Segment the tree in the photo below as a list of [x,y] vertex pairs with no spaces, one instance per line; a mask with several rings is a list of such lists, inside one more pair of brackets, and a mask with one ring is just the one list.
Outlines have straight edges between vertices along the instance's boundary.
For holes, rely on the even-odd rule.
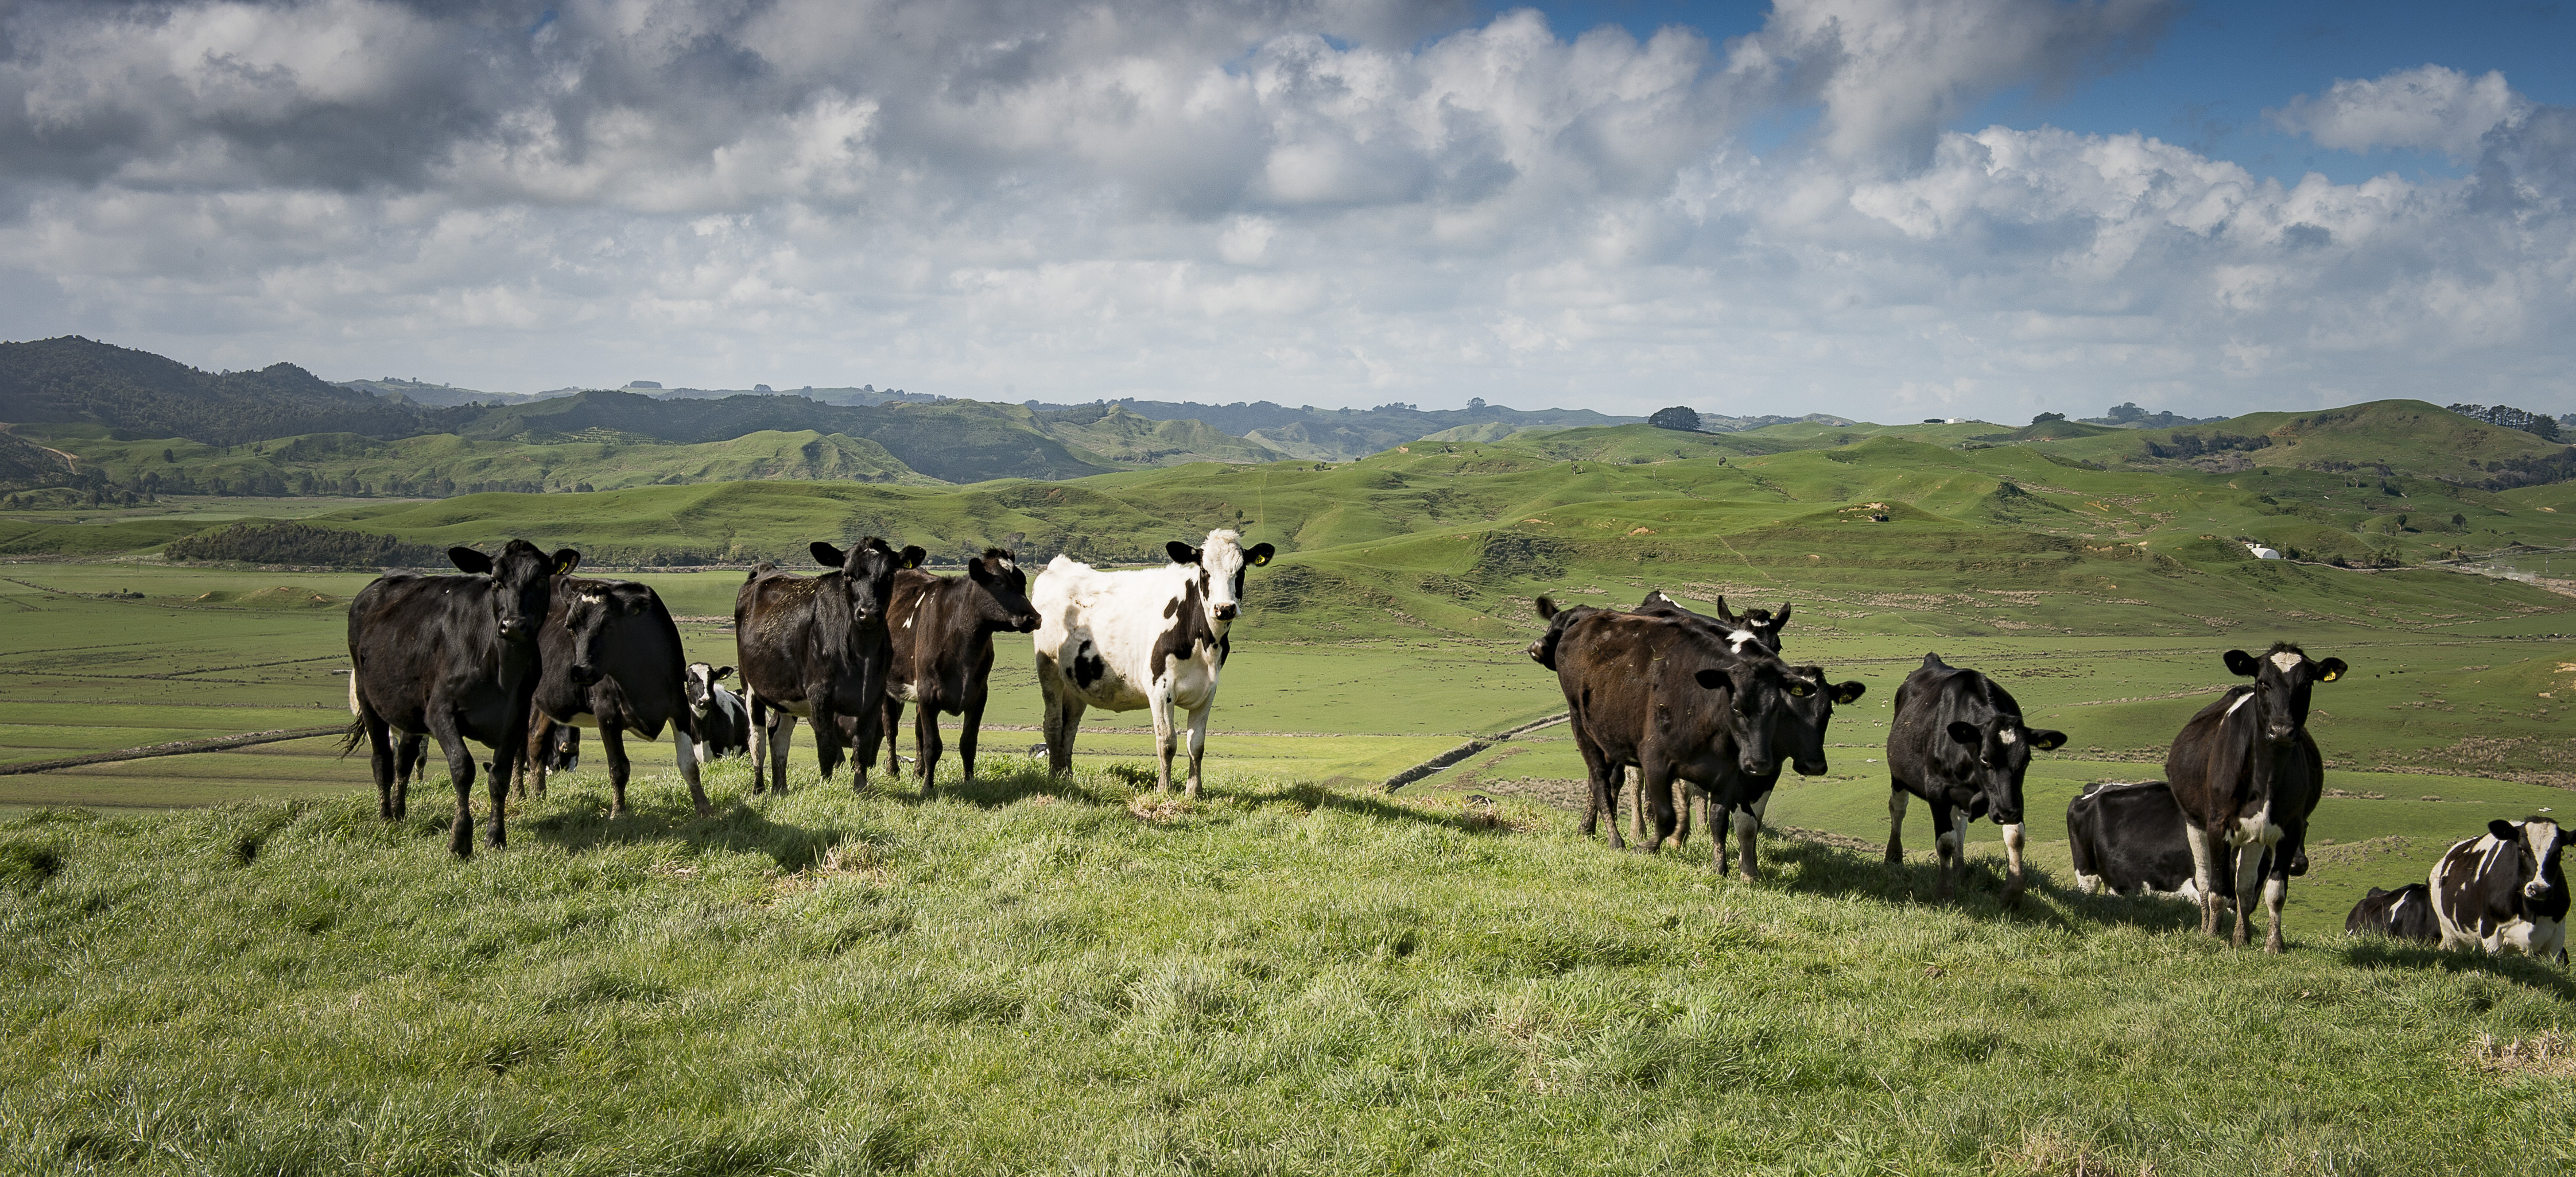
[[1701,418],[1691,407],[1675,406],[1656,411],[1647,419],[1650,425],[1661,428],[1682,431],[1699,431],[1701,427]]
[[2142,419],[2147,415],[2143,409],[2132,401],[2109,407],[2105,416],[2114,423],[2125,423]]
[[2035,415],[2031,422],[2033,426],[2054,421],[2062,421],[2066,419],[2064,413],[2048,412],[2043,412]]

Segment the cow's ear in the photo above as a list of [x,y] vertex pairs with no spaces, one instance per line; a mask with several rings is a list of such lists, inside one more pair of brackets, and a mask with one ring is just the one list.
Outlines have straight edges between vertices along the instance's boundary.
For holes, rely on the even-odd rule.
[[1954,742],[1971,747],[1982,747],[1985,733],[1975,725],[1960,721],[1954,721],[1947,725],[1947,733]]
[[2239,676],[2252,677],[2259,673],[2260,663],[2255,657],[2240,648],[2226,651],[2224,658],[2225,664],[2232,673]]
[[721,667],[713,668],[710,672],[708,678],[712,682],[726,678],[733,674],[736,668],[729,665]]
[[1730,611],[1723,594],[1717,598],[1715,605],[1715,616],[1721,621],[1729,625],[1738,624],[1739,618]]
[[998,578],[1000,574],[988,568],[986,559],[978,557],[966,561],[966,572],[968,577],[973,583],[992,585]]
[[2319,682],[2332,682],[2337,680],[2348,671],[2348,664],[2338,658],[2328,658],[2320,664]]
[[1549,596],[1541,595],[1535,599],[1535,606],[1539,617],[1543,620],[1552,620],[1561,610]]
[[2046,729],[2026,729],[2030,745],[2036,750],[2053,750],[2064,745],[2067,741],[2067,736],[2062,732]]
[[898,563],[899,567],[905,569],[918,569],[926,560],[926,550],[917,545],[908,545],[902,550]]
[[1784,628],[1791,618],[1792,605],[1785,601],[1774,618],[1773,624],[1774,628]]
[[453,564],[462,571],[474,574],[488,574],[495,568],[491,558],[471,547],[457,546],[449,549],[448,555]]
[[1200,550],[1180,541],[1170,541],[1166,548],[1170,561],[1175,564],[1194,565],[1198,563],[1200,558]]
[[830,567],[842,567],[847,555],[836,546],[824,541],[815,541],[808,546],[812,556],[819,564]]
[[1866,684],[1853,679],[1837,685],[1834,691],[1834,701],[1839,704],[1849,704],[1855,702],[1866,693]]
[[1252,566],[1266,566],[1275,555],[1276,551],[1273,545],[1265,542],[1255,546],[1246,553],[1248,561]]
[[2518,835],[2512,822],[2502,819],[2495,819],[2490,821],[2487,828],[2490,835],[2501,841],[2513,841]]
[[564,547],[553,554],[554,575],[569,575],[579,566],[582,556],[577,550]]
[[1729,678],[1723,671],[1715,669],[1702,669],[1694,673],[1695,681],[1704,688],[1714,690],[1720,689],[1729,685]]

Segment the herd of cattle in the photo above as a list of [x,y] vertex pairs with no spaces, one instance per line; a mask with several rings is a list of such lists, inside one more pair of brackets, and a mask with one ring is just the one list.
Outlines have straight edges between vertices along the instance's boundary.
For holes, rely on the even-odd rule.
[[[928,798],[943,749],[937,715],[963,716],[957,755],[970,778],[998,632],[1034,632],[1050,771],[1065,774],[1085,710],[1150,711],[1163,791],[1171,790],[1180,711],[1188,714],[1186,793],[1198,796],[1207,724],[1248,572],[1275,553],[1218,529],[1200,545],[1172,542],[1163,567],[1109,572],[1057,555],[1033,591],[1010,552],[989,549],[956,578],[923,572],[924,551],[869,537],[851,549],[815,542],[816,577],[756,566],[735,596],[736,665],[688,663],[672,616],[647,585],[573,575],[581,556],[512,540],[497,558],[463,546],[448,553],[464,576],[386,575],[360,592],[349,611],[351,725],[344,748],[368,742],[383,817],[399,819],[427,737],[439,741],[457,796],[450,851],[472,853],[473,740],[491,747],[488,844],[504,846],[506,789],[573,766],[584,726],[600,733],[618,815],[626,810],[626,730],[651,738],[672,727],[678,767],[700,815],[709,812],[699,762],[748,752],[754,793],[786,791],[789,738],[799,718],[811,729],[826,780],[849,758],[857,790],[884,742],[888,772],[900,771],[893,735],[906,703],[915,706],[915,775]],[[1528,654],[1558,675],[1591,788],[1584,834],[1610,815],[1609,845],[1622,847],[1620,793],[1634,774],[1636,837],[1646,849],[1687,843],[1694,814],[1709,828],[1716,868],[1758,878],[1754,842],[1782,766],[1821,775],[1834,706],[1859,700],[1867,687],[1779,657],[1792,608],[1697,614],[1658,592],[1628,611],[1536,601],[1547,628]],[[2165,781],[2095,784],[2069,804],[2067,827],[2080,890],[2171,895],[2197,902],[2208,935],[2234,910],[2233,943],[2246,944],[2258,893],[2268,919],[2266,951],[2280,952],[2287,879],[2306,872],[2306,826],[2323,793],[2323,761],[2305,726],[2312,687],[2342,678],[2348,666],[2278,642],[2261,656],[2231,649],[2223,661],[2241,683],[2190,718],[2172,744]],[[2014,697],[1990,677],[1928,655],[1898,688],[1886,749],[1891,786],[1886,860],[1901,863],[1903,820],[1914,798],[1932,811],[1938,898],[1947,900],[1964,865],[1964,825],[1988,817],[2001,827],[2008,861],[2002,901],[2015,904],[2025,888],[2023,781],[2033,753],[2063,746],[2065,733],[2028,726]],[[2569,893],[2559,861],[2568,835],[2537,816],[2457,843],[2422,883],[2363,899],[2347,928],[2497,952],[2511,949],[2563,961]]]

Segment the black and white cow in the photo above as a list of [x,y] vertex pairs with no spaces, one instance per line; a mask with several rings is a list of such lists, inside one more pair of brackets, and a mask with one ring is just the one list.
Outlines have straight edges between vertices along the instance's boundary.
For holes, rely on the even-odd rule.
[[1891,778],[1890,827],[1885,860],[1900,865],[1903,857],[1901,834],[1910,796],[1931,803],[1939,868],[1935,899],[1949,899],[1954,875],[1964,868],[1964,824],[1989,815],[2003,829],[2009,871],[2002,902],[2016,905],[2025,887],[2023,783],[2032,752],[2059,748],[2067,739],[2061,731],[2028,728],[2014,696],[1981,672],[1950,667],[1931,652],[1899,688],[1886,749]]
[[688,787],[696,813],[703,818],[712,812],[702,786],[695,749],[694,722],[684,688],[686,656],[674,619],[651,586],[629,581],[559,575],[555,580],[549,612],[540,634],[542,668],[534,695],[531,741],[535,792],[543,795],[547,768],[535,749],[560,729],[595,727],[605,752],[612,788],[612,816],[626,815],[630,767],[623,739],[630,730],[647,739],[658,739],[666,726],[673,730],[675,765]]
[[925,799],[933,794],[937,763],[942,750],[937,718],[943,713],[962,716],[958,749],[963,775],[972,779],[981,720],[987,703],[996,632],[1033,632],[1040,621],[1027,596],[1027,578],[1010,551],[994,547],[968,562],[965,577],[940,577],[918,569],[898,572],[891,595],[888,629],[891,648],[882,726],[887,740],[887,772],[900,772],[895,737],[905,704],[916,706],[916,770]]
[[[2349,669],[2341,659],[2311,660],[2296,646],[2282,641],[2259,658],[2242,650],[2227,650],[2223,660],[2233,674],[2256,679],[2254,685],[2235,687],[2194,715],[2176,737],[2166,761],[2167,780],[2193,834],[2188,838],[2201,895],[2204,934],[2217,934],[2227,895],[2237,897],[2232,943],[2240,947],[2249,941],[2251,903],[2258,885],[2269,921],[2265,952],[2283,951],[2281,922],[2288,877],[2304,871],[2306,823],[2322,797],[2322,757],[2305,727],[2313,685],[2337,680]],[[2217,881],[2221,871],[2233,873],[2232,885]]]
[[436,738],[447,759],[457,805],[448,848],[459,857],[471,855],[473,826],[470,791],[478,765],[465,741],[483,742],[493,750],[487,843],[496,850],[506,844],[505,813],[507,790],[517,758],[524,753],[539,660],[538,635],[548,611],[552,580],[578,563],[580,554],[568,548],[551,556],[522,540],[511,540],[497,560],[465,546],[450,549],[449,557],[466,576],[435,576],[395,573],[371,582],[352,599],[347,619],[351,665],[350,706],[354,716],[342,754],[367,741],[384,819],[404,817],[408,796],[396,790],[396,733]]
[[1187,796],[1198,797],[1207,720],[1229,650],[1228,631],[1240,612],[1246,569],[1267,564],[1276,552],[1270,543],[1243,549],[1237,532],[1218,528],[1198,548],[1178,541],[1166,545],[1171,564],[1149,570],[1103,571],[1060,554],[1045,568],[1031,597],[1041,621],[1035,638],[1037,675],[1044,699],[1043,725],[1053,774],[1069,774],[1074,741],[1082,715],[1090,706],[1116,712],[1148,709],[1154,725],[1159,763],[1158,791],[1169,792],[1176,745],[1175,707],[1189,713]]
[[2198,902],[2199,891],[2188,841],[2189,828],[2165,781],[2095,783],[2069,802],[2067,816],[2070,849],[2079,892],[2090,895],[2106,890],[2120,896],[2150,895]]
[[2394,891],[2374,887],[2347,915],[2347,936],[2372,934],[2435,945],[2441,938],[2441,930],[2427,883],[2414,883]]
[[684,678],[684,688],[696,729],[696,752],[701,762],[743,754],[748,750],[750,725],[747,707],[742,698],[720,684],[720,680],[735,674],[732,666],[714,667],[704,661],[687,665]]
[[2534,818],[2520,822],[2491,820],[2486,835],[2454,844],[2431,870],[2428,881],[2443,949],[2478,947],[2493,955],[2511,950],[2562,963],[2567,959],[2565,924],[2571,897],[2560,860],[2570,838],[2552,819]]
[[1669,610],[1707,620],[1722,627],[1732,642],[1739,646],[1750,643],[1759,645],[1776,655],[1782,651],[1781,633],[1791,618],[1793,605],[1785,602],[1777,613],[1761,608],[1752,608],[1739,615],[1729,609],[1723,596],[1716,598],[1714,617],[1690,611],[1658,589],[1650,591],[1636,611],[1652,614],[1660,610]]
[[581,758],[581,728],[570,725],[556,725],[534,742],[537,748],[536,762],[544,773],[570,773],[578,770]]
[[770,785],[785,792],[788,745],[795,718],[805,718],[816,738],[819,774],[826,779],[839,768],[847,748],[856,750],[851,788],[861,791],[881,733],[882,698],[889,654],[885,618],[895,573],[919,565],[927,553],[915,545],[898,551],[871,535],[847,551],[818,540],[809,546],[817,562],[833,570],[814,578],[779,572],[764,563],[752,572],[738,591],[735,609],[738,672],[745,687],[750,718],[754,795]]

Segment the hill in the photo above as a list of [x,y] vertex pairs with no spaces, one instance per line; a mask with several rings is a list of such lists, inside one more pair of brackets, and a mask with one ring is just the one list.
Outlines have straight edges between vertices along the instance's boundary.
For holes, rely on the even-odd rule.
[[[1594,426],[1636,422],[1643,418],[1610,416],[1589,410],[1553,409],[1526,411],[1474,401],[1467,409],[1427,411],[1396,402],[1369,409],[1317,409],[1311,406],[1291,407],[1264,401],[1223,405],[1126,400],[1115,402],[1123,411],[1154,420],[1198,420],[1225,434],[1236,435],[1292,458],[1339,461],[1363,457],[1427,435],[1470,426],[1557,427]],[[1058,412],[1085,407],[1031,403],[1027,407],[1044,412]]]
[[411,436],[447,428],[473,410],[425,410],[326,382],[291,364],[280,363],[254,372],[207,373],[152,354],[70,336],[33,342],[0,343],[0,421],[22,424],[53,423],[94,424],[132,436],[183,437],[221,446],[313,432],[351,432],[383,437]]

